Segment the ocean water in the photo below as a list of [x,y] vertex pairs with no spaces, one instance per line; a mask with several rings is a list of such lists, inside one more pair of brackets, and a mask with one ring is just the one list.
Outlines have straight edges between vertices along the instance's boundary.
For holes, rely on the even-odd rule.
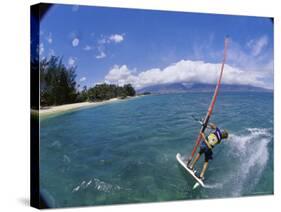
[[[228,140],[217,146],[214,150],[214,156],[205,175],[208,188],[202,188],[192,189],[195,182],[176,161],[176,153],[188,156],[193,148],[200,126],[191,116],[204,117],[213,93],[188,93],[144,96],[101,106],[83,109],[40,120],[40,187],[41,193],[50,207],[64,207],[149,202],[218,198],[273,194],[273,93],[237,93],[220,93],[211,118],[219,127],[228,129],[230,136]],[[196,167],[200,171],[204,161],[202,156]]]

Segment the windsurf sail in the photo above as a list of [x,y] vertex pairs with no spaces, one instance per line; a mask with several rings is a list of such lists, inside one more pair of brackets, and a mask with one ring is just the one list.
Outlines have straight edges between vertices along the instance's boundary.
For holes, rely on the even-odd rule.
[[223,59],[221,67],[220,73],[216,86],[212,99],[205,117],[201,126],[199,134],[196,140],[195,145],[192,151],[190,156],[188,158],[188,163],[190,163],[199,145],[202,138],[201,133],[204,133],[205,129],[207,128],[208,124],[210,118],[216,101],[218,94],[222,78],[223,74],[224,66],[226,60],[227,52],[228,41],[228,37],[226,37],[224,41],[224,48]]

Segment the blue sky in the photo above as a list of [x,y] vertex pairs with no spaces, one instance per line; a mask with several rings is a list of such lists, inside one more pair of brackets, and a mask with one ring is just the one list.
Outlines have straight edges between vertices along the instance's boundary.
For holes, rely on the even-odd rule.
[[273,88],[273,24],[269,18],[259,17],[233,16],[193,13],[110,8],[106,8],[89,6],[55,5],[47,13],[41,23],[40,30],[40,42],[39,49],[40,57],[62,56],[64,63],[68,66],[77,66],[77,82],[82,86],[92,86],[97,83],[103,82],[119,84],[131,83],[136,89],[156,84],[181,82],[186,83],[200,82],[205,83],[215,83],[222,59],[223,41],[226,35],[230,35],[227,63],[223,83],[230,84],[247,84],[269,88]]

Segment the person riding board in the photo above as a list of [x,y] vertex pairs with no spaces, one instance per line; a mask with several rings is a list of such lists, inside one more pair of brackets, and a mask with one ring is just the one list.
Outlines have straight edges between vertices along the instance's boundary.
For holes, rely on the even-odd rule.
[[225,130],[221,130],[213,123],[208,124],[208,126],[214,130],[214,131],[209,134],[207,138],[206,138],[204,133],[201,133],[203,139],[202,139],[199,152],[197,154],[194,160],[189,164],[186,166],[190,169],[193,170],[196,163],[200,158],[200,157],[204,152],[205,158],[205,162],[203,166],[203,168],[199,176],[197,173],[195,173],[197,177],[198,177],[202,180],[204,180],[204,175],[207,169],[209,160],[211,160],[213,159],[212,154],[212,150],[216,145],[221,143],[222,139],[227,139],[228,137],[228,132]]

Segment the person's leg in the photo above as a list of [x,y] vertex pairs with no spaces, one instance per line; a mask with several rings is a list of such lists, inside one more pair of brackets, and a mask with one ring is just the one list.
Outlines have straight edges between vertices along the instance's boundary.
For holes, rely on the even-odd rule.
[[196,163],[199,159],[200,157],[200,153],[197,153],[196,157],[195,158],[188,167],[191,169],[193,169]]
[[204,178],[204,175],[208,167],[208,161],[205,161],[204,166],[203,164],[203,168],[200,174],[200,178]]
[[212,151],[213,150],[209,149],[205,152],[205,162],[203,166],[202,170],[200,174],[200,178],[204,179],[204,176],[206,171],[208,167],[208,161],[211,160],[212,160]]

